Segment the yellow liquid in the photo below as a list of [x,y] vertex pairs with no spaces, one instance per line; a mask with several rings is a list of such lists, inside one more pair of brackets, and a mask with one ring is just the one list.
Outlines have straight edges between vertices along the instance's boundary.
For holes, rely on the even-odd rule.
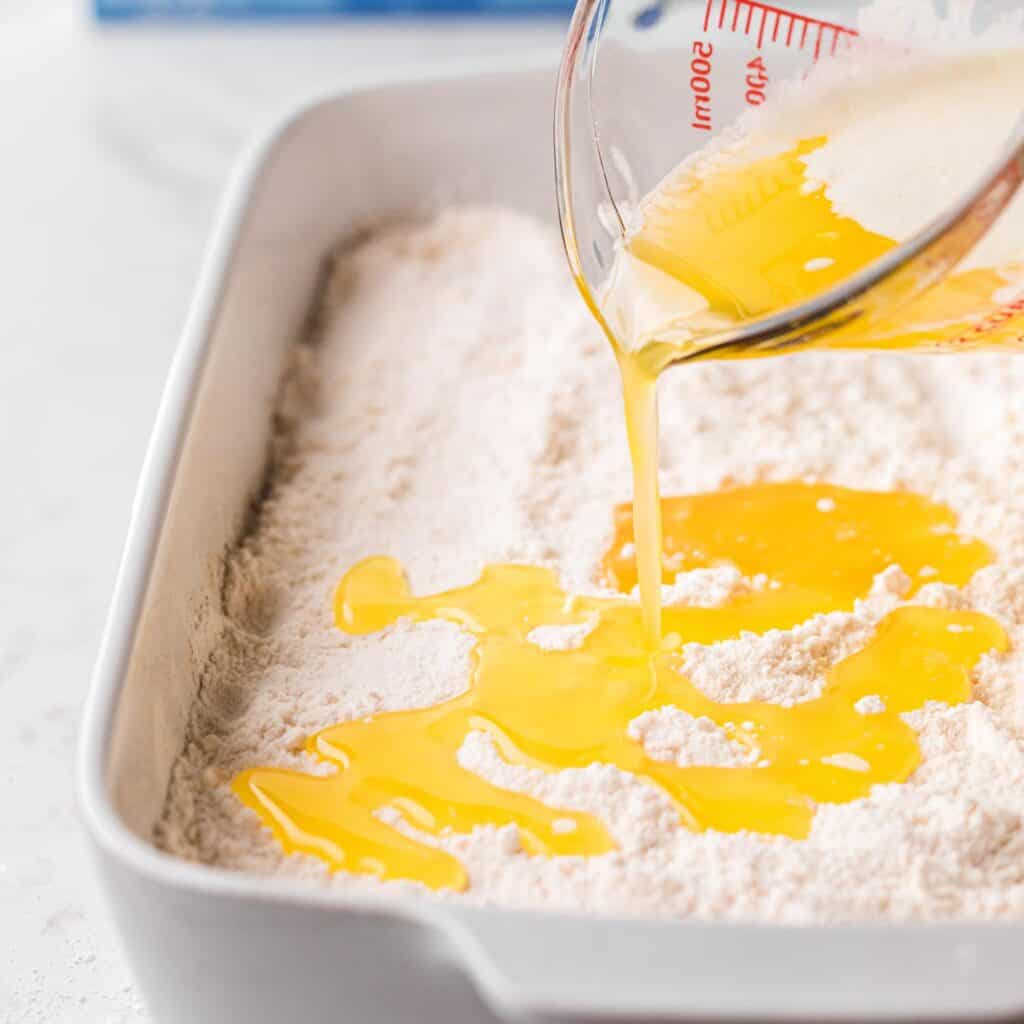
[[[846,279],[898,245],[895,240],[873,232],[835,211],[823,188],[808,178],[805,159],[827,143],[826,136],[803,140],[782,153],[744,163],[728,162],[713,172],[700,169],[672,176],[641,203],[641,227],[629,238],[620,262],[631,273],[614,282],[601,310],[616,345],[653,376],[673,361],[702,352],[702,337],[810,300]],[[1024,263],[1008,262],[998,267],[959,271],[896,310],[865,318],[813,341],[814,347],[951,351],[1024,345]],[[643,324],[632,323],[628,311],[639,302],[649,308]]]
[[[551,570],[522,565],[493,565],[468,587],[433,595],[411,596],[401,567],[391,558],[369,558],[350,569],[335,594],[337,627],[355,635],[375,632],[402,618],[452,621],[475,638],[468,691],[440,705],[339,724],[309,738],[309,752],[338,766],[336,774],[322,778],[291,770],[259,768],[238,775],[233,790],[270,826],[286,850],[317,855],[335,867],[388,879],[414,879],[434,888],[465,888],[466,871],[455,857],[376,818],[384,807],[420,834],[467,833],[477,826],[516,823],[527,854],[594,855],[614,849],[613,839],[594,817],[501,789],[459,766],[456,754],[466,735],[475,729],[490,735],[505,760],[550,772],[602,762],[616,766],[660,788],[677,807],[681,825],[692,829],[741,830],[805,837],[818,802],[844,802],[866,795],[873,784],[906,780],[921,757],[914,733],[898,716],[931,700],[955,703],[970,697],[970,670],[984,651],[1007,648],[999,624],[982,614],[904,607],[885,618],[865,648],[832,668],[821,697],[789,708],[762,703],[720,704],[705,697],[682,674],[681,646],[685,642],[710,643],[753,631],[792,627],[819,612],[850,609],[884,567],[898,563],[915,579],[962,584],[991,557],[984,544],[958,537],[950,510],[913,495],[863,492],[822,485],[772,484],[664,501],[666,573],[731,562],[749,577],[763,572],[776,582],[716,608],[665,607],[660,648],[654,650],[636,602],[565,594]],[[668,705],[712,719],[742,746],[757,750],[756,762],[740,767],[682,767],[651,759],[626,730],[637,714]],[[634,539],[632,515],[622,508],[604,568],[608,581],[627,591],[637,582],[634,561],[621,552]],[[579,649],[545,651],[527,638],[535,626],[593,624]],[[878,715],[862,716],[853,707],[865,695],[880,695],[887,709]]]
[[660,589],[662,581],[660,559],[663,546],[661,507],[658,477],[658,443],[657,378],[650,375],[635,358],[624,354],[618,358],[622,383],[625,419],[633,473],[633,500],[632,512],[635,525],[636,581],[639,587],[644,631],[648,647],[659,649],[662,633]]

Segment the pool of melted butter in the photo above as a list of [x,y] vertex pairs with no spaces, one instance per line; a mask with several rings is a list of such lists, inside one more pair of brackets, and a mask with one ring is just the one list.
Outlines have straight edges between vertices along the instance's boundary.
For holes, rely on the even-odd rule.
[[[664,578],[692,569],[729,565],[759,582],[717,608],[668,605],[662,611],[660,646],[652,647],[635,598],[568,594],[552,569],[520,564],[492,564],[472,585],[436,594],[413,595],[400,564],[388,557],[371,557],[350,568],[334,598],[337,627],[351,635],[384,631],[399,619],[451,621],[475,639],[465,693],[436,706],[341,722],[308,738],[308,753],[337,767],[328,777],[263,766],[243,772],[233,782],[234,793],[269,826],[286,851],[317,855],[335,869],[459,890],[469,885],[463,864],[429,840],[448,832],[467,833],[478,826],[516,824],[527,854],[595,856],[614,849],[614,840],[598,818],[494,786],[458,764],[457,751],[470,731],[488,733],[505,760],[550,772],[598,763],[612,764],[664,792],[678,811],[680,828],[807,836],[818,805],[864,798],[875,784],[905,782],[921,760],[915,733],[899,716],[932,701],[959,703],[971,697],[971,670],[985,652],[1006,650],[1008,640],[997,622],[983,614],[905,605],[885,616],[864,648],[830,669],[819,697],[793,705],[716,702],[686,679],[682,647],[795,626],[820,613],[851,610],[883,569],[897,564],[912,578],[914,589],[929,581],[961,586],[992,557],[984,543],[960,536],[951,510],[913,494],[860,491],[821,484],[767,483],[662,501]],[[651,758],[628,733],[629,722],[646,711],[670,706],[717,723],[749,758],[734,766],[680,766]],[[615,534],[601,569],[603,580],[625,595],[636,585],[632,513],[624,506],[616,511]],[[529,639],[536,626],[592,626],[578,648],[547,651]],[[880,697],[885,711],[864,716],[854,706],[867,695]],[[402,831],[377,816],[386,807],[408,827]]]

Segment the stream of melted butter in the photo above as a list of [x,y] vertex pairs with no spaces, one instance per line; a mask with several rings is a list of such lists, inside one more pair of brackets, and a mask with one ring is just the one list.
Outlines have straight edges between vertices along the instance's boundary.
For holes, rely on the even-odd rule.
[[[745,159],[742,150],[717,159],[682,166],[641,201],[639,226],[618,256],[607,295],[599,308],[581,280],[581,291],[609,335],[619,362],[634,478],[633,514],[637,525],[636,556],[644,619],[651,646],[659,644],[661,618],[657,563],[662,548],[657,477],[658,455],[656,382],[659,374],[674,361],[700,354],[704,337],[808,301],[848,278],[897,246],[896,240],[871,231],[835,209],[823,184],[809,178],[807,160],[829,140],[815,135],[769,156]],[[788,350],[802,347],[950,352],[1024,347],[1024,265],[1020,261],[958,272],[897,308],[864,317]],[[709,354],[729,358],[758,357],[768,352],[742,351]]]
[[[636,601],[567,594],[549,569],[513,564],[491,565],[469,586],[432,595],[412,596],[401,566],[386,556],[367,559],[348,570],[335,595],[336,622],[344,632],[367,635],[402,619],[452,622],[475,638],[467,692],[440,705],[340,723],[309,738],[308,751],[338,768],[328,778],[270,767],[245,771],[234,780],[234,792],[267,823],[287,851],[311,854],[347,871],[462,890],[468,881],[458,859],[430,843],[428,837],[514,822],[530,855],[598,855],[614,848],[613,839],[595,817],[505,790],[460,767],[456,752],[471,730],[486,732],[507,761],[551,772],[600,762],[616,766],[660,788],[672,800],[686,828],[806,836],[818,802],[843,802],[862,797],[877,783],[906,781],[920,760],[915,734],[898,716],[931,700],[955,703],[969,699],[971,668],[985,651],[1006,649],[1007,639],[996,621],[981,614],[908,606],[888,614],[865,647],[830,670],[821,697],[788,708],[766,703],[716,704],[688,681],[683,671],[682,646],[795,626],[817,613],[851,609],[882,569],[898,563],[918,585],[931,580],[960,586],[991,558],[985,544],[959,536],[950,510],[913,495],[865,492],[824,485],[766,484],[664,501],[664,574],[731,563],[750,579],[762,574],[772,583],[749,589],[719,608],[664,607],[660,646],[652,648]],[[696,716],[708,716],[756,758],[742,767],[683,767],[650,758],[626,730],[637,714],[670,705]],[[616,589],[628,592],[636,583],[632,513],[621,507],[603,572]],[[584,625],[593,627],[577,650],[544,650],[529,639],[534,627]],[[886,711],[865,717],[853,705],[869,694],[881,697]],[[386,807],[414,832],[408,834],[376,817]]]

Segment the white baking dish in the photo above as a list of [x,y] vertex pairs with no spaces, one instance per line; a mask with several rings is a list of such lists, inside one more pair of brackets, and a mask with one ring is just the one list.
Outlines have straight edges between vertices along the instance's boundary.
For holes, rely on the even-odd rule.
[[452,196],[508,202],[553,219],[550,131],[553,70],[533,67],[413,80],[349,93],[307,106],[293,115],[251,156],[230,191],[162,403],[135,505],[128,542],[84,720],[79,766],[81,802],[102,880],[147,1001],[161,1024],[286,1021],[467,1021],[1001,1019],[1024,1015],[1024,926],[773,927],[656,922],[477,909],[410,899],[371,902],[191,865],[161,854],[149,842],[206,651],[191,627],[201,602],[216,599],[217,563],[241,529],[263,472],[271,408],[286,349],[304,328],[328,248],[366,222],[422,210]]

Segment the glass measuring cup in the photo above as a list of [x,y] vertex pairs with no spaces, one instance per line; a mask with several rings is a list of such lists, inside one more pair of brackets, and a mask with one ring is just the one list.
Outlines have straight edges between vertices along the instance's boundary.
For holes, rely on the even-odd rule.
[[[770,99],[779,82],[791,79],[858,42],[858,15],[869,5],[863,2],[795,2],[786,6],[739,0],[580,0],[573,18],[559,76],[555,120],[556,177],[563,238],[570,265],[584,298],[607,329],[602,303],[617,257],[636,225],[637,203],[685,159],[729,128],[744,111]],[[1024,180],[1024,133],[1019,122],[1001,150],[979,154],[978,173],[970,188],[956,192],[900,244],[807,300],[689,331],[686,345],[651,345],[650,369],[699,355],[775,350],[835,338],[913,300],[952,271],[989,231]],[[950,0],[942,30],[948,38],[968,41],[1005,15],[1006,4]],[[981,312],[969,329],[1012,319],[1024,306],[1016,296]],[[932,27],[911,18],[898,28],[898,35],[924,46]],[[908,51],[895,48],[891,60]]]

